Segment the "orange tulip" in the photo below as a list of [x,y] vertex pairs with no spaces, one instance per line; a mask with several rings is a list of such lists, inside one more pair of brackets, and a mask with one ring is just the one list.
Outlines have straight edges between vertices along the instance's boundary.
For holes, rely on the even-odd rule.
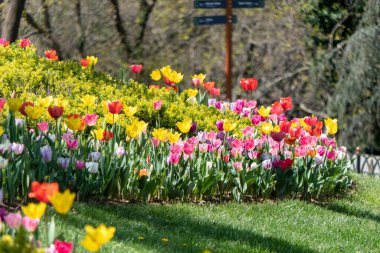
[[59,191],[59,187],[58,183],[54,182],[55,183],[40,183],[36,181],[35,181],[33,182],[32,183],[32,191],[28,194],[29,198],[35,198],[42,202],[48,203],[51,197],[52,197]]

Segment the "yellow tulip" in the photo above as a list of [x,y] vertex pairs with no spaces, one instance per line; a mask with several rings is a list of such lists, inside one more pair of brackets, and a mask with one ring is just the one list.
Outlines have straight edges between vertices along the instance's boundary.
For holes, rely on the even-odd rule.
[[188,118],[185,119],[181,122],[177,122],[176,126],[177,126],[182,133],[186,133],[189,132],[192,125],[192,120]]
[[125,106],[124,107],[124,112],[127,117],[132,117],[138,110],[138,108],[137,107]]
[[116,229],[112,226],[107,228],[103,223],[96,228],[92,227],[93,226],[87,225],[85,226],[86,234],[85,238],[81,242],[82,246],[91,252],[95,252],[99,250],[102,246],[112,239],[115,233]]
[[86,95],[81,99],[81,100],[84,106],[86,107],[90,107],[95,105],[95,102],[97,98],[96,96]]
[[95,66],[97,64],[98,60],[98,58],[93,56],[87,56],[86,59],[89,60],[89,65],[91,66]]
[[273,127],[271,123],[264,122],[263,124],[262,122],[261,128],[262,132],[266,134],[266,135],[270,134],[273,130]]
[[132,122],[132,124],[126,126],[126,132],[128,136],[128,137],[133,138],[137,138],[146,128],[148,124],[142,121],[140,121],[136,120]]
[[95,136],[97,140],[102,140],[104,136],[103,136],[105,131],[102,129],[97,129],[99,130],[94,130]]
[[237,123],[232,123],[231,121],[226,119],[226,120],[223,121],[223,129],[227,132],[229,132],[235,129],[237,125],[235,124]]
[[37,204],[33,203],[30,203],[26,206],[22,206],[21,208],[24,214],[25,215],[32,219],[41,219],[41,218],[44,214],[46,210],[47,205],[43,202],[41,202]]
[[53,97],[52,96],[48,96],[44,98],[39,98],[37,105],[38,105],[45,108],[49,107],[53,101]]
[[168,79],[171,75],[172,71],[170,65],[168,65],[160,69],[161,72],[163,76],[168,77]]
[[333,119],[329,118],[324,121],[324,122],[327,129],[327,133],[333,135],[335,135],[336,134],[338,130],[338,126],[337,119]]
[[49,200],[50,202],[53,206],[56,212],[60,213],[61,214],[66,214],[71,208],[75,199],[76,194],[74,193],[69,193],[71,192],[67,189],[63,192],[65,193],[59,193],[59,192],[53,195],[53,197]]
[[0,127],[0,136],[2,136],[5,131],[3,127],[1,125]]
[[117,114],[107,113],[106,117],[105,118],[106,123],[111,124],[111,125],[118,122],[119,120],[119,115]]
[[66,119],[66,124],[68,128],[74,131],[80,130],[81,129],[84,122],[84,121],[80,115],[76,114],[72,115],[69,115]]
[[179,138],[180,140],[181,134],[176,132],[173,133],[169,132],[168,134],[168,138],[167,136],[169,142],[171,143],[175,143],[178,142]]
[[192,78],[196,78],[201,80],[201,83],[203,83],[205,78],[206,78],[206,75],[205,75],[201,73],[200,74],[196,74],[192,76]]
[[271,109],[270,107],[264,108],[266,107],[261,106],[257,112],[258,112],[258,114],[264,117],[268,117],[269,113],[270,114]]
[[189,97],[194,97],[198,94],[198,90],[196,89],[189,89],[188,88],[187,93]]
[[277,125],[273,128],[272,132],[280,132],[281,130],[279,125]]
[[9,109],[11,112],[15,112],[19,110],[23,103],[23,101],[19,99],[15,98],[10,98],[7,102]]
[[171,71],[173,72],[169,75],[171,76],[168,76],[169,80],[174,83],[178,83],[182,81],[183,77],[183,74],[175,71]]
[[29,105],[25,107],[25,112],[30,119],[35,120],[39,119],[43,114],[45,110],[44,109],[43,107],[33,106],[29,106]]
[[167,140],[168,132],[167,130],[163,128],[158,128],[160,129],[154,129],[153,134],[152,132],[153,138],[154,136],[157,140],[165,142]]
[[157,69],[153,71],[152,71],[150,75],[151,79],[155,81],[157,81],[161,79],[161,74],[159,70]]

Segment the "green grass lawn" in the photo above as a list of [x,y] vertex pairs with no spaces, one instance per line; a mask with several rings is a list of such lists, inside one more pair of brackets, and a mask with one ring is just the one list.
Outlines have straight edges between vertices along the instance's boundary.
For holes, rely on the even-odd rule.
[[[115,237],[99,252],[202,252],[206,250],[213,252],[380,252],[380,178],[361,175],[353,175],[358,186],[356,192],[342,199],[323,204],[308,203],[298,200],[286,200],[275,203],[269,201],[264,203],[250,204],[239,204],[235,203],[221,204],[169,204],[165,205],[155,204],[87,204],[83,203],[75,205],[75,211],[66,216],[57,219],[57,226],[59,231],[64,231],[66,238],[72,240],[77,236],[82,239],[85,233],[84,228],[86,224],[97,225],[101,223],[115,226],[117,230]],[[77,252],[85,252],[84,248],[78,247]],[[167,243],[161,238],[168,238]],[[141,235],[144,240],[138,240]]]

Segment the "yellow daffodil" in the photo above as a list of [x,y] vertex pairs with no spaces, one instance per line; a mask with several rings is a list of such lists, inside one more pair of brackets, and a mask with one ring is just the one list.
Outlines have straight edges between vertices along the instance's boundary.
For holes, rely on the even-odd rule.
[[5,131],[3,127],[1,125],[0,127],[0,136],[2,136]]
[[153,71],[152,71],[150,75],[151,79],[155,81],[157,81],[161,79],[161,72],[157,69]]
[[165,142],[167,140],[168,132],[167,130],[163,128],[158,128],[160,129],[154,129],[153,134],[152,132],[153,138],[154,136],[157,140]]
[[205,78],[206,78],[206,75],[202,73],[198,74],[196,74],[192,76],[192,78],[196,78],[201,80],[201,83],[203,83]]
[[188,88],[187,93],[189,97],[194,97],[198,94],[198,90],[196,89],[189,89]]
[[185,119],[181,122],[177,122],[176,126],[177,126],[182,133],[186,133],[189,132],[192,125],[192,120],[188,118]]
[[22,100],[15,98],[10,98],[7,102],[9,109],[11,112],[15,112],[19,110],[23,103]]
[[63,193],[59,193],[59,192],[53,195],[53,197],[49,200],[50,202],[53,206],[56,212],[60,213],[61,214],[66,214],[71,208],[75,199],[76,194],[75,193],[71,193],[67,188]]
[[26,106],[25,108],[25,112],[30,119],[35,120],[39,119],[43,114],[45,110],[43,107],[33,106]]
[[138,108],[136,107],[127,106],[125,105],[123,109],[124,109],[124,112],[127,117],[132,117],[138,110]]
[[173,132],[169,132],[167,137],[169,142],[172,143],[174,143],[178,142],[179,138],[180,140],[181,134],[176,132],[171,133]]
[[116,229],[112,226],[107,228],[103,223],[96,228],[92,227],[93,226],[87,225],[85,226],[86,234],[85,238],[81,242],[82,246],[91,252],[95,252],[99,250],[102,246],[112,239],[115,233]]
[[86,107],[91,107],[95,105],[95,102],[97,98],[96,96],[86,95],[81,99],[83,105]]
[[271,123],[265,122],[263,124],[262,122],[261,128],[262,132],[266,134],[266,135],[270,134],[273,130],[273,127]]
[[329,118],[324,121],[324,122],[327,129],[327,133],[333,135],[335,135],[337,133],[338,129],[338,124],[337,119],[333,119]]
[[258,114],[264,117],[268,117],[269,113],[270,114],[271,109],[270,107],[264,108],[266,107],[261,106],[257,112],[258,112]]
[[229,132],[235,129],[237,125],[231,121],[229,120],[224,120],[223,125],[223,129],[227,132]]
[[43,202],[41,202],[37,204],[33,203],[30,203],[26,206],[22,206],[21,208],[24,214],[25,215],[29,217],[31,219],[41,219],[41,218],[44,214],[46,210],[47,205]]
[[106,117],[105,118],[106,123],[111,124],[113,124],[119,121],[119,115],[117,114],[107,113]]
[[38,105],[45,108],[49,107],[52,103],[53,102],[53,98],[52,96],[48,96],[44,98],[39,98],[38,103],[37,101],[37,105]]

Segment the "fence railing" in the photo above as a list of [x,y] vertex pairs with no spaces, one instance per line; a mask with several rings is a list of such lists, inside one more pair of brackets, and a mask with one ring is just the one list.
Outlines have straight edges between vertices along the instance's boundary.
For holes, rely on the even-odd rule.
[[359,173],[376,174],[380,174],[380,156],[374,155],[365,154],[360,152],[360,148],[357,148],[355,153],[353,154],[349,154],[351,159],[353,160],[352,167],[353,170]]

